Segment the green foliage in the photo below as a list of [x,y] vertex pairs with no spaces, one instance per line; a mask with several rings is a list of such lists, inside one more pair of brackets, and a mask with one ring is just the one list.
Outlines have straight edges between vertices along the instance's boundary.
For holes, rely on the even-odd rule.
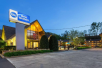
[[62,35],[62,40],[69,39],[69,31],[66,30]]
[[49,32],[46,32],[46,35],[53,35],[59,40],[60,39],[64,40],[65,38],[57,34]]
[[63,37],[66,39],[68,39],[72,42],[74,38],[79,37],[84,37],[84,32],[83,32],[76,30],[72,29],[74,30],[66,31],[62,34],[62,38]]
[[0,40],[0,48],[4,48],[5,45],[6,47],[6,42],[2,40]]
[[62,46],[65,46],[67,44],[64,42],[62,42]]
[[87,49],[92,47],[84,46],[82,47],[77,47],[77,50],[83,49]]
[[76,46],[78,46],[79,42],[80,43],[78,38],[74,38],[76,39],[73,39],[73,44]]
[[63,39],[64,38],[59,35],[55,34],[54,36],[59,40],[59,39]]
[[21,51],[9,52],[5,53],[4,56],[9,57],[14,56],[27,55],[39,53],[43,53],[50,52],[54,52],[51,50],[40,50],[32,51],[34,50],[29,51],[25,50],[27,51]]
[[79,44],[83,45],[84,43],[84,41],[85,37],[78,37],[73,39],[73,44],[76,46],[80,45]]
[[91,30],[95,36],[96,35],[97,35],[98,32],[101,26],[101,23],[100,22],[96,23],[98,22],[93,22],[91,25]]
[[57,51],[58,51],[58,42],[56,37],[52,35],[50,38],[49,42],[49,46],[50,50]]
[[79,37],[79,41],[80,43],[79,44],[83,45],[85,41],[85,37]]
[[40,44],[40,48],[43,49],[48,49],[49,47],[48,39],[46,35],[44,35],[41,37]]
[[1,54],[3,49],[4,50],[3,48],[0,48],[0,52]]
[[2,40],[1,36],[0,39],[1,40]]
[[16,50],[16,46],[6,46],[5,45],[4,50]]

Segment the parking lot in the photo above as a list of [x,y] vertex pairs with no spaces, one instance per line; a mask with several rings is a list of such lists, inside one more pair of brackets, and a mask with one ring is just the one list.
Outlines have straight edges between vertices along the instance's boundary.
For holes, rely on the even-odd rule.
[[93,48],[93,49],[77,50],[73,50],[58,52],[49,53],[39,54],[25,56],[21,56],[17,57],[7,58],[12,64],[16,66],[16,68],[102,68],[102,49],[100,48]]

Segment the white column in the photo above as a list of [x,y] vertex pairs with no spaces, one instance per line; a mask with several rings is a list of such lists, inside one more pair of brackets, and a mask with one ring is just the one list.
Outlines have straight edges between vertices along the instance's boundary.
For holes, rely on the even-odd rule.
[[25,48],[24,44],[25,42],[24,33],[24,29],[25,25],[24,24],[16,23],[16,50],[24,50]]

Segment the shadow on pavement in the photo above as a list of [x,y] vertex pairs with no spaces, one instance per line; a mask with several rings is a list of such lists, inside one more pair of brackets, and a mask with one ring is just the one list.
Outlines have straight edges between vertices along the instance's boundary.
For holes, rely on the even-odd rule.
[[0,68],[15,68],[15,66],[9,62],[6,58],[1,58],[0,56]]

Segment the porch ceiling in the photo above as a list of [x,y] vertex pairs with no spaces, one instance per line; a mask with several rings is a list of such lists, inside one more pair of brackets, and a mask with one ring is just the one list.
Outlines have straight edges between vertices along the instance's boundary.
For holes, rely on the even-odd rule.
[[26,29],[34,31],[41,32],[45,33],[43,29],[38,21],[35,21]]

